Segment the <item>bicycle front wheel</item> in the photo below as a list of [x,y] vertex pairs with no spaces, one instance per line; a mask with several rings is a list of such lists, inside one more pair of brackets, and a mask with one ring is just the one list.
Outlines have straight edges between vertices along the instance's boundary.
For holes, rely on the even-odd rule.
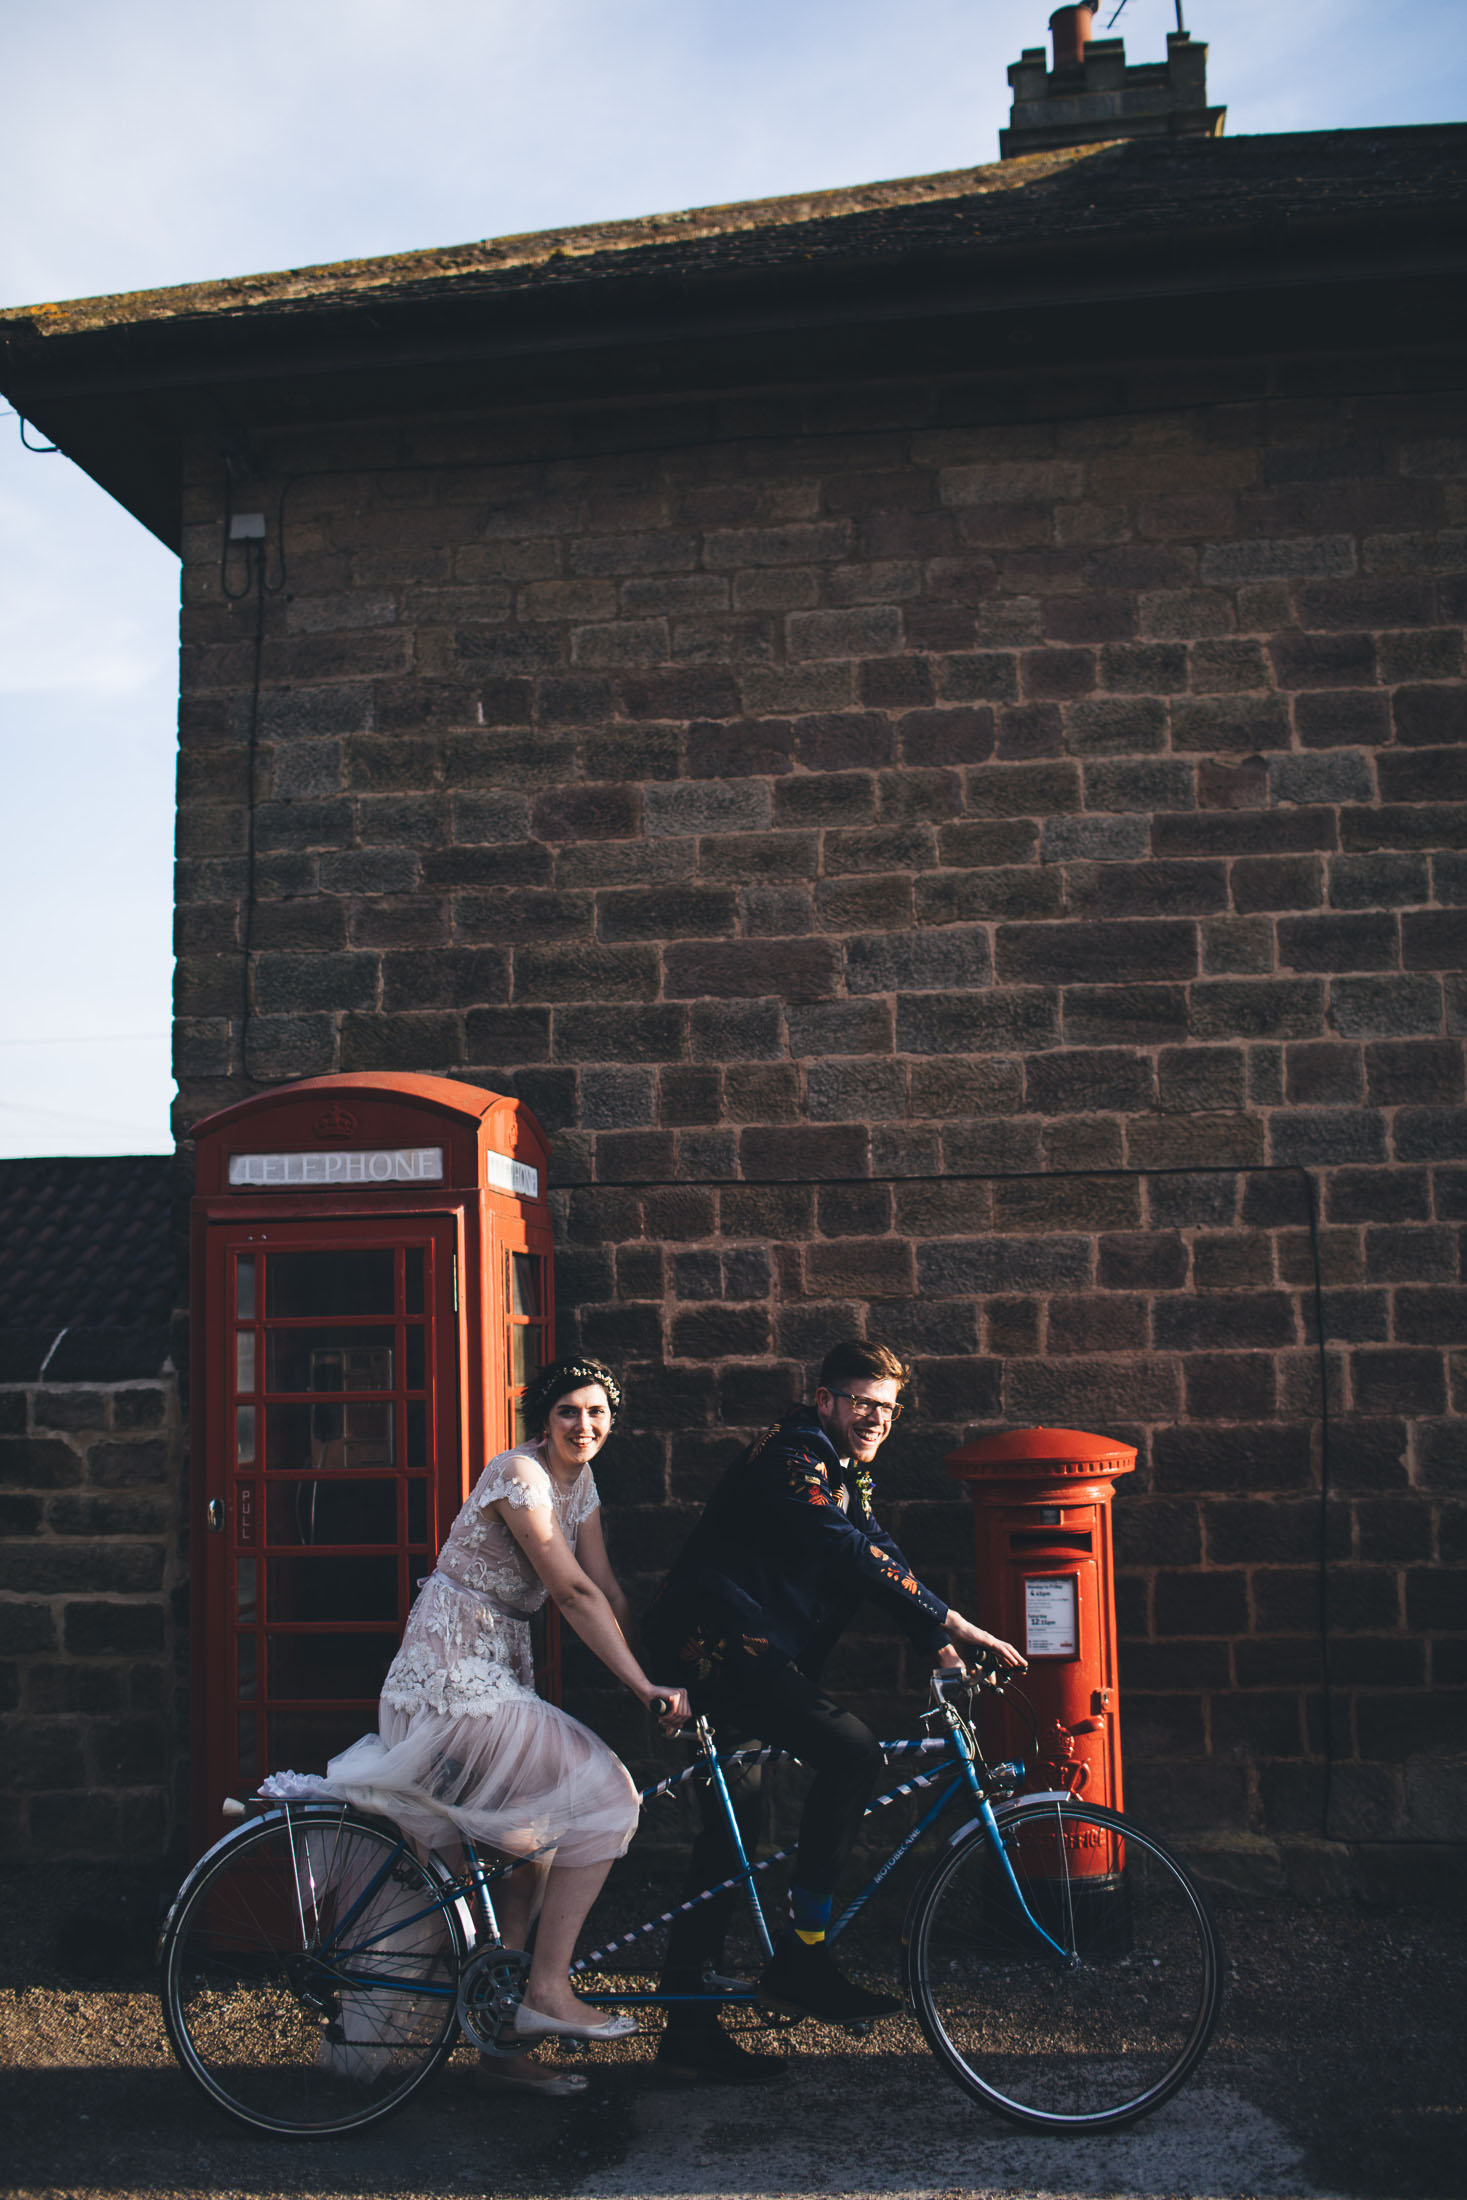
[[164,1930],[161,1997],[167,2031],[182,2066],[220,2108],[261,2132],[323,2136],[366,2126],[399,2109],[446,2058],[456,2037],[456,1989],[467,1937],[443,1882],[389,1827],[336,1809],[292,1808],[226,1837],[186,1881]]
[[[1002,1860],[981,1827],[957,1840],[915,1895],[906,1933],[909,1992],[928,2043],[957,2081],[996,2112],[1027,2126],[1091,2130],[1128,2123],[1156,2108],[1181,2086],[1206,2049],[1220,2006],[1220,1963],[1216,1934],[1206,1903],[1185,1868],[1164,1844],[1109,1809],[1037,1798],[999,1814]],[[1028,1920],[1032,1917],[1059,1947],[1050,1947]]]

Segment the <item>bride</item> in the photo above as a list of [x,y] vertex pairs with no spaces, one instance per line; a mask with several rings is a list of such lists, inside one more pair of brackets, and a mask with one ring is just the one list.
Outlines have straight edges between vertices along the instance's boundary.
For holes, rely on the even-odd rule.
[[[614,1859],[625,1853],[638,1820],[639,1794],[624,1765],[590,1729],[535,1694],[529,1618],[549,1598],[609,1671],[646,1705],[665,1698],[669,1723],[690,1716],[685,1690],[649,1680],[628,1646],[629,1608],[608,1560],[590,1464],[610,1433],[622,1397],[617,1378],[598,1360],[573,1357],[547,1366],[526,1390],[522,1411],[531,1440],[491,1459],[456,1519],[411,1614],[380,1696],[379,1727],[330,1763],[324,1783],[283,1775],[293,1794],[306,1788],[390,1817],[423,1849],[450,1847],[459,1834],[505,1855],[536,1859],[502,1883],[501,1923],[508,1945],[523,1947],[538,1900],[539,1916],[533,1959],[514,2028],[528,2046],[553,2034],[603,2041],[637,2029],[629,2016],[606,2016],[576,1997],[567,1977],[577,1935]],[[537,2091],[580,2092],[586,2079],[518,2058],[483,2061],[490,2081]]]

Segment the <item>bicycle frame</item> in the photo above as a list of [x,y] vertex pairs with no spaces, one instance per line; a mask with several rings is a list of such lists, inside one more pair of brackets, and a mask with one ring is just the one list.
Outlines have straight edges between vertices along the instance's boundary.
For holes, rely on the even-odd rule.
[[[873,1799],[866,1816],[946,1779],[940,1793],[832,1922],[827,1937],[832,1943],[853,1923],[902,1860],[956,1801],[970,1797],[976,1812],[953,1835],[965,1834],[974,1823],[981,1824],[1020,1913],[1039,1940],[1066,1966],[1075,1959],[1033,1915],[1008,1859],[992,1797],[1011,1795],[1024,1776],[1022,1764],[986,1765],[970,1721],[958,1709],[940,1675],[933,1678],[934,1709],[924,1716],[943,1719],[945,1737],[886,1741],[880,1745],[888,1758],[941,1753],[944,1764],[899,1782]],[[773,1748],[744,1748],[720,1756],[706,1717],[693,1722],[698,1754],[687,1767],[641,1791],[644,1804],[699,1778],[711,1783],[725,1821],[736,1867],[729,1876],[580,1958],[571,1968],[572,1979],[586,1975],[687,1912],[728,1891],[743,1890],[757,1935],[766,1957],[773,1953],[773,1939],[756,1884],[758,1877],[795,1854],[792,1844],[756,1861],[748,1858],[726,1776],[729,1768],[743,1762],[768,1761],[787,1754]],[[369,1939],[351,1944],[353,1958],[448,1906],[457,1904],[471,1947],[483,1940],[472,1917],[475,1896],[482,1908],[489,1946],[504,1943],[490,1888],[531,1858],[487,1864],[470,1841],[463,1844],[467,1869],[457,1878],[444,1867],[440,1899]],[[753,1985],[689,1994],[595,1989],[582,1997],[596,2006],[751,2003],[758,1998]],[[330,1931],[311,1951],[317,1961],[329,1964],[354,1920],[374,1897],[407,1844],[402,1841]],[[450,1996],[456,1989],[415,1980],[399,1982],[419,1995]],[[340,1970],[344,1982],[390,1988],[395,1982],[378,1974],[360,1980]],[[296,1888],[305,1940],[305,1901]],[[293,1805],[279,1805],[289,1822]]]
[[[884,1741],[880,1745],[887,1757],[942,1752],[947,1762],[941,1767],[901,1782],[875,1797],[866,1809],[868,1816],[901,1798],[931,1786],[949,1773],[948,1784],[838,1915],[826,1933],[831,1943],[853,1922],[904,1857],[955,1801],[969,1794],[1019,1910],[1039,1940],[1066,1966],[1074,1959],[1033,1916],[1006,1855],[990,1795],[1017,1786],[1023,1776],[1023,1765],[987,1766],[970,1722],[959,1712],[941,1676],[933,1676],[934,1709],[925,1717],[941,1716],[948,1732],[943,1739]],[[644,1791],[643,1801],[668,1792],[692,1778],[707,1777],[717,1794],[737,1867],[729,1877],[582,1958],[571,1967],[572,1978],[597,1970],[608,1958],[721,1893],[740,1887],[747,1897],[757,1933],[766,1957],[773,1953],[773,1942],[756,1884],[756,1877],[795,1854],[791,1845],[753,1862],[747,1857],[724,1769],[741,1761],[769,1760],[785,1753],[773,1749],[741,1750],[720,1757],[706,1718],[694,1721],[699,1754],[690,1767]],[[757,2000],[757,1990],[752,1986],[682,1995],[648,1992],[591,1991],[582,1997],[597,2006],[686,2003],[733,2004]]]

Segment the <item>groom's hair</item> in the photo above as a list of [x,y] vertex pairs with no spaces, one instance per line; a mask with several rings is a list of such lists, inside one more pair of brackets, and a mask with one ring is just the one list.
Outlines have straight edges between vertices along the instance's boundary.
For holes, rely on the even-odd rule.
[[852,1379],[893,1380],[903,1389],[911,1382],[911,1371],[894,1351],[880,1343],[855,1340],[847,1340],[837,1344],[826,1354],[819,1371],[819,1386],[830,1390],[841,1383]]

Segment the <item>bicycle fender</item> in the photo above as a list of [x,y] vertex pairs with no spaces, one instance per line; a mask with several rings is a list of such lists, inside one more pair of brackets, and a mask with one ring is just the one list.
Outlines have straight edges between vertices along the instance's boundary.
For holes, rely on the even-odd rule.
[[[1000,1825],[1017,1809],[1034,1803],[1069,1802],[1074,1800],[1068,1790],[1046,1790],[1023,1794],[993,1806],[995,1818]],[[944,1844],[944,1851],[950,1850],[981,1827],[981,1820],[975,1817],[958,1826]]]
[[238,1842],[242,1836],[275,1818],[282,1818],[285,1814],[283,1808],[260,1814],[232,1826],[203,1853],[189,1870],[172,1899],[159,1933],[159,1947],[170,1931],[176,1914],[201,1874],[223,1850]]
[[[289,1820],[293,1810],[298,1824],[302,1815],[302,1805],[282,1804],[273,1809],[259,1813],[232,1827],[209,1847],[188,1872],[171,1902],[158,1934],[157,1952],[160,1957],[176,1916],[199,1877],[220,1852],[269,1824]],[[468,1900],[461,1896],[452,1904],[464,1932],[468,1950],[474,1949],[478,1937],[472,1908]],[[454,1876],[435,1854],[419,1859],[427,1872],[445,1888],[454,1884]],[[330,1810],[331,1822],[337,1822],[338,1812]]]

